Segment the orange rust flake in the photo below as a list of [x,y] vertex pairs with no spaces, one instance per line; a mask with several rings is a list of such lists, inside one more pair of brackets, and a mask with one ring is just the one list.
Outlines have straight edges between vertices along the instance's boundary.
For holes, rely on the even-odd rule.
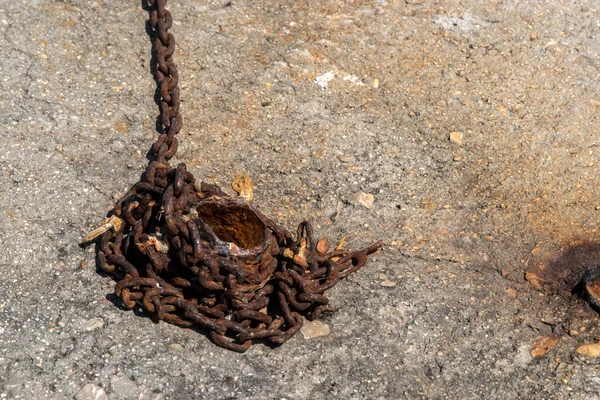
[[541,357],[547,354],[553,347],[558,341],[558,338],[554,336],[544,336],[546,337],[541,337],[536,340],[535,344],[530,353],[534,357]]

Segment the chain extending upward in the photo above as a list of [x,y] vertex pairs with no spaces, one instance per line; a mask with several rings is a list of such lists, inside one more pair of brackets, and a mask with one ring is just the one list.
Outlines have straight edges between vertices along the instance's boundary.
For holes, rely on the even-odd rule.
[[160,103],[162,132],[157,141],[153,144],[151,151],[155,156],[157,161],[161,163],[169,160],[176,154],[178,147],[178,141],[176,135],[181,131],[183,124],[183,119],[179,111],[180,105],[180,97],[178,83],[178,72],[173,60],[173,55],[175,51],[175,37],[168,31],[171,27],[173,19],[170,12],[165,7],[168,0],[149,0],[149,4],[154,8],[150,13],[150,23],[154,36],[154,52],[156,59],[156,66],[155,75],[160,93]]
[[83,240],[90,241],[97,237],[97,261],[99,268],[117,281],[115,291],[125,308],[140,307],[154,320],[202,330],[218,345],[231,350],[242,352],[258,341],[281,346],[301,329],[304,317],[313,320],[330,308],[324,292],[343,278],[364,266],[368,255],[378,250],[383,244],[379,241],[359,251],[350,252],[339,247],[329,252],[326,240],[314,241],[311,225],[307,222],[300,223],[295,237],[268,218],[242,198],[229,196],[216,186],[203,183],[197,186],[194,177],[182,162],[175,167],[168,164],[178,148],[177,135],[182,126],[177,70],[173,61],[176,40],[168,31],[172,25],[172,15],[164,8],[168,0],[148,0],[151,7],[150,22],[154,35],[155,75],[160,93],[161,131],[149,154],[150,161],[140,181],[115,203],[112,215],[103,226]]

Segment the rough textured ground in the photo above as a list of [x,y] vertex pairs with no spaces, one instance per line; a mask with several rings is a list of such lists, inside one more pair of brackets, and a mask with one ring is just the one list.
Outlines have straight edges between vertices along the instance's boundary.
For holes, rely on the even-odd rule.
[[[599,197],[600,7],[597,2],[375,0],[335,1],[171,1],[181,81],[185,127],[179,156],[199,179],[228,186],[236,170],[246,169],[256,185],[254,204],[290,229],[305,218],[314,222],[316,231],[336,241],[348,233],[354,249],[381,237],[387,246],[363,269],[328,292],[339,310],[326,319],[331,335],[307,340],[300,335],[274,351],[258,344],[242,355],[218,348],[202,335],[122,311],[110,301],[114,283],[96,273],[93,249],[80,249],[78,240],[102,221],[112,202],[140,177],[156,123],[155,85],[149,69],[150,47],[142,4],[136,1],[36,0],[0,0],[0,118],[3,129],[0,151],[0,398],[155,399],[330,399],[459,398],[463,399],[552,398],[597,399],[600,388],[598,359],[576,353],[579,345],[600,341],[599,316],[566,292],[542,293],[524,279],[525,271],[543,265],[593,264],[598,258]],[[532,357],[537,338],[554,336],[560,339],[545,355]],[[356,199],[359,192],[375,196],[370,210]]]

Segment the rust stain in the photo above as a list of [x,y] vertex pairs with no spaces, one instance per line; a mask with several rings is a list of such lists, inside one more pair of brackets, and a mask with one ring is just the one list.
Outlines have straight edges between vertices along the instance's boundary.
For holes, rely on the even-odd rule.
[[541,357],[547,354],[554,346],[558,342],[558,338],[554,336],[544,336],[546,337],[541,337],[537,339],[533,348],[530,353],[535,358]]
[[539,262],[535,264],[525,273],[525,277],[530,284],[536,288],[548,294],[557,294],[561,292],[566,292],[571,293],[580,282],[586,272],[600,264],[600,240],[575,240],[563,246],[560,251],[543,256]]
[[70,18],[67,18],[67,20],[64,24],[58,25],[63,28],[68,28],[76,24],[77,22]]

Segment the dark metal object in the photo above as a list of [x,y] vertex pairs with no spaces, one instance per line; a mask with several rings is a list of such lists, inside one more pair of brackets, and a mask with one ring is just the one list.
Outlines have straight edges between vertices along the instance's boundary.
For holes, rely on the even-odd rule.
[[599,311],[600,309],[600,266],[595,266],[584,273],[577,285],[573,288],[572,292],[588,302],[594,310]]
[[202,183],[198,187],[183,163],[173,167],[167,162],[176,154],[178,144],[176,134],[182,129],[177,71],[172,58],[175,47],[174,37],[168,31],[172,24],[171,14],[165,8],[166,0],[148,0],[151,7],[150,21],[153,32],[157,67],[155,73],[161,96],[162,133],[150,149],[151,161],[141,179],[115,204],[113,219],[118,222],[100,236],[97,257],[99,267],[118,281],[115,290],[125,307],[131,309],[139,304],[156,321],[161,320],[181,326],[203,328],[217,345],[239,352],[246,351],[256,340],[276,345],[284,343],[300,330],[304,316],[310,320],[317,318],[328,306],[329,301],[324,292],[366,263],[367,256],[383,246],[381,240],[360,251],[350,252],[338,249],[329,252],[324,244],[315,244],[311,226],[306,221],[300,224],[295,238],[241,198],[228,196],[217,186]]

